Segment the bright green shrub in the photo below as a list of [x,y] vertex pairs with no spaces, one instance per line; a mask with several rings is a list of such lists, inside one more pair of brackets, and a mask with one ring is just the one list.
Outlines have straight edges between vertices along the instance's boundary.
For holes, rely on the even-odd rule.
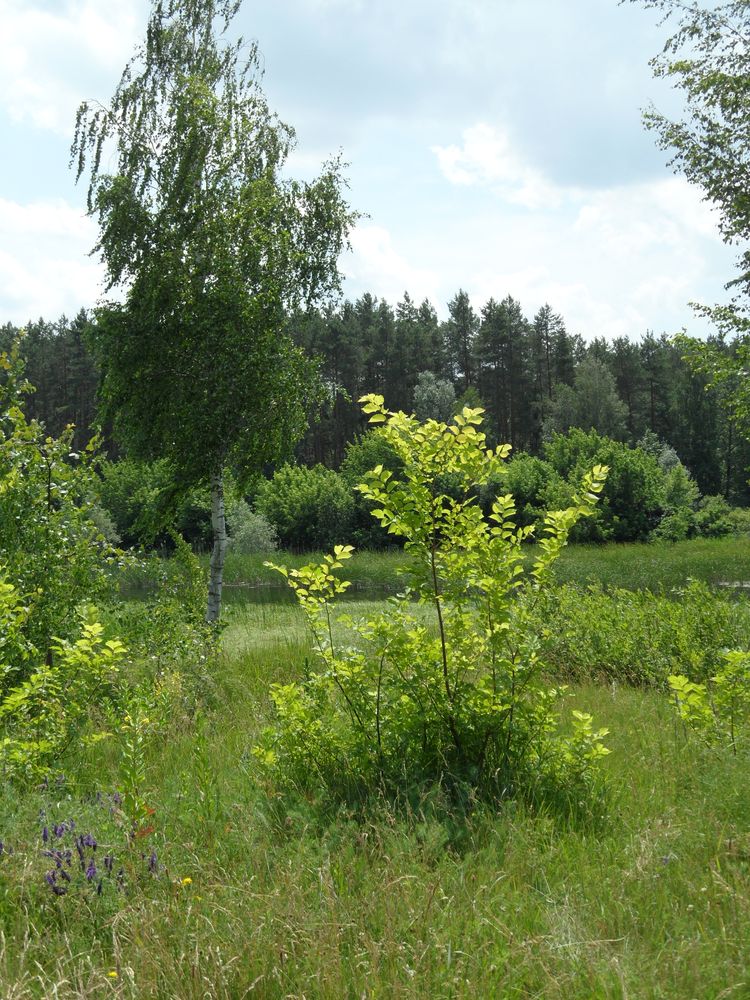
[[[15,643],[18,656],[19,626],[28,617],[15,589],[0,576],[0,649],[4,655],[0,662],[0,676],[7,680],[0,688],[0,772],[3,779],[35,779],[47,772],[75,742],[98,740],[105,734],[87,731],[92,705],[100,706],[113,695],[113,682],[125,649],[119,640],[103,641],[103,626],[94,621],[82,622],[78,639],[54,641],[47,656],[43,657],[26,643],[19,648],[25,669],[18,671],[18,664],[6,658]],[[20,675],[22,680],[7,681]]]
[[732,533],[733,527],[731,517],[731,509],[722,496],[706,496],[701,501],[695,515],[696,532],[703,537],[723,537]]
[[312,467],[285,465],[271,479],[260,486],[254,506],[273,527],[282,546],[296,550],[329,548],[347,539],[351,530],[354,511],[354,500],[343,478],[338,474],[319,465]]
[[[277,567],[295,591],[314,637],[319,666],[301,682],[271,687],[278,723],[267,731],[256,753],[279,779],[340,794],[380,786],[404,788],[424,780],[458,779],[493,795],[528,794],[550,789],[577,794],[594,778],[606,730],[595,731],[589,714],[574,712],[569,733],[560,731],[556,707],[562,690],[544,682],[539,632],[530,610],[550,587],[551,569],[577,519],[592,512],[607,469],[597,467],[586,477],[571,509],[547,513],[538,556],[529,575],[522,573],[522,543],[534,529],[514,526],[515,505],[509,494],[497,498],[486,520],[473,491],[501,469],[510,447],[486,450],[480,411],[467,408],[448,425],[386,411],[381,396],[368,396],[363,407],[404,462],[399,477],[378,465],[359,488],[374,506],[372,514],[388,532],[403,539],[410,558],[407,590],[391,600],[387,611],[361,623],[347,620],[358,638],[355,646],[337,645],[332,627],[333,599],[348,586],[334,575],[353,550],[341,545],[321,563],[293,570]],[[449,473],[464,484],[461,501],[435,490],[436,479]]]
[[704,685],[691,682],[685,675],[672,675],[668,679],[676,710],[684,723],[709,743],[717,742],[730,747],[733,753],[737,754],[738,742],[744,746],[750,721],[750,652],[735,649],[723,651],[721,668]]
[[[6,577],[31,611],[23,625],[26,640],[44,657],[55,641],[72,637],[77,627],[76,609],[83,603],[99,599],[112,592],[110,565],[119,557],[96,526],[93,510],[98,480],[93,467],[95,444],[81,455],[72,452],[72,426],[57,440],[46,435],[41,424],[27,419],[23,407],[24,395],[32,389],[24,379],[17,345],[11,355],[0,354],[0,562],[5,568]],[[25,665],[14,660],[11,675],[0,679],[0,687],[23,679]]]
[[403,464],[396,451],[376,429],[360,436],[347,446],[346,454],[339,471],[353,497],[354,505],[349,539],[357,548],[382,548],[394,544],[396,540],[372,519],[368,502],[356,488],[368,471],[378,465],[395,474],[401,471]]
[[573,532],[573,539],[583,541],[645,541],[660,521],[664,510],[664,476],[655,457],[641,450],[601,436],[594,431],[587,432],[574,428],[567,435],[555,434],[545,446],[545,457],[560,477],[545,490],[543,498],[547,506],[564,505],[571,488],[561,480],[577,483],[586,470],[596,463],[607,465],[609,471],[605,488],[595,517],[579,525]]
[[666,688],[669,674],[686,674],[693,682],[703,682],[719,669],[723,649],[728,645],[744,645],[750,632],[750,606],[697,581],[691,581],[681,593],[667,596],[641,591],[561,586],[536,605],[537,627],[545,631],[545,657],[560,678],[578,681],[596,679],[628,684]]

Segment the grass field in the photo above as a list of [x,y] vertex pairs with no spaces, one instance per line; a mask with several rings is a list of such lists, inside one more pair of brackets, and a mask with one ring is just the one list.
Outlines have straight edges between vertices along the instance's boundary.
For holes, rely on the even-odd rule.
[[[300,613],[291,603],[246,604],[233,607],[219,660],[211,666],[214,692],[197,723],[179,722],[148,747],[145,789],[153,829],[130,841],[111,798],[115,765],[106,743],[87,749],[77,763],[76,780],[22,795],[8,788],[0,801],[0,996],[5,1000],[30,997],[207,998],[505,998],[741,998],[750,996],[750,802],[746,755],[707,750],[681,730],[663,693],[618,683],[574,685],[570,704],[593,711],[597,725],[609,726],[606,795],[594,815],[577,821],[515,802],[459,808],[435,788],[399,802],[374,801],[361,810],[325,808],[303,796],[284,795],[261,781],[250,750],[270,717],[269,682],[298,678],[311,651]],[[680,587],[683,574],[711,580],[744,578],[750,565],[748,541],[567,551],[562,571],[583,583],[594,574],[607,585]],[[84,878],[62,899],[50,893],[41,830],[73,819],[78,831],[96,836],[99,870],[106,853],[123,872],[123,891],[107,876],[100,897]],[[382,583],[400,556],[361,556],[360,580]],[[380,605],[381,598],[356,606],[364,614]],[[237,582],[251,564],[237,564],[232,571]]]
[[[712,585],[740,582],[750,585],[750,535],[739,535],[720,539],[700,539],[676,543],[612,544],[604,545],[570,545],[564,551],[556,567],[556,577],[562,583],[588,584],[596,581],[607,587],[617,587],[635,590],[648,589],[654,592],[665,592],[684,586],[688,579],[702,580]],[[347,566],[347,576],[355,586],[391,589],[398,586],[398,571],[408,561],[401,550],[356,552]],[[268,555],[241,556],[230,552],[227,557],[225,577],[228,587],[279,585],[280,577],[262,564]],[[293,567],[320,558],[320,554],[292,554],[284,552],[271,555],[272,560]],[[528,560],[533,559],[534,547],[529,545]]]

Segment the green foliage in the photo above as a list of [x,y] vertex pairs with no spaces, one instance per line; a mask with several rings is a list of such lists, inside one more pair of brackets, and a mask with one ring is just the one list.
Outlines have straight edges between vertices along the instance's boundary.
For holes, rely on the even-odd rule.
[[702,499],[698,506],[695,516],[696,532],[702,536],[712,538],[722,537],[731,533],[733,529],[731,517],[731,509],[723,497],[719,496],[707,496]]
[[499,493],[509,493],[513,496],[517,509],[515,520],[517,525],[525,527],[543,521],[545,508],[545,497],[550,495],[555,487],[561,483],[561,479],[550,464],[537,457],[521,453],[513,457],[506,465],[501,476],[490,478],[480,491],[480,500],[484,511],[488,514],[492,503]]
[[301,466],[284,465],[271,479],[261,485],[255,503],[256,508],[273,527],[282,546],[298,550],[321,548],[327,548],[346,539],[351,529],[354,510],[354,500],[343,478],[338,474],[319,465],[312,468]]
[[560,478],[550,483],[544,495],[545,503],[562,505],[568,501],[570,487],[565,484],[562,477],[576,483],[593,463],[605,464],[610,469],[601,502],[594,518],[574,531],[575,540],[594,541],[631,541],[646,540],[661,518],[664,507],[664,477],[655,458],[639,449],[602,437],[594,431],[587,432],[574,428],[567,435],[555,434],[545,446],[545,457]]
[[676,710],[686,726],[698,733],[703,739],[730,747],[733,753],[737,754],[738,740],[742,746],[747,735],[745,730],[750,720],[750,653],[737,649],[723,651],[721,667],[706,684],[693,683],[683,675],[672,675],[668,679]]
[[730,509],[729,515],[729,519],[732,529],[735,534],[741,534],[745,535],[750,534],[750,509],[746,508],[739,508],[735,507]]
[[277,548],[278,542],[276,531],[267,519],[260,513],[252,510],[248,503],[243,500],[237,500],[227,504],[227,516],[230,539],[231,551],[237,554],[244,555],[256,553],[268,553],[273,551]]
[[187,541],[199,547],[205,547],[211,540],[210,501],[207,488],[196,488],[186,491],[176,489],[174,471],[167,460],[148,462],[128,458],[113,462],[100,462],[101,483],[100,492],[102,506],[112,519],[123,545],[129,547],[170,546],[170,529],[177,530]]
[[366,474],[373,468],[378,465],[395,474],[399,474],[403,467],[403,463],[395,450],[378,430],[372,430],[360,436],[347,446],[346,454],[339,471],[354,499],[354,510],[349,537],[357,548],[382,548],[395,542],[380,525],[374,522],[370,514],[370,506],[367,500],[356,488]]
[[[111,592],[110,566],[119,558],[96,525],[95,500],[98,482],[94,469],[96,442],[92,442],[82,454],[71,452],[72,428],[68,428],[59,439],[50,438],[39,423],[26,419],[23,397],[32,390],[23,376],[18,343],[9,355],[0,353],[0,564],[4,565],[7,578],[29,610],[23,628],[27,640],[44,657],[57,638],[70,638],[77,628],[76,608]],[[0,680],[0,692],[8,681],[21,680],[24,668],[15,660],[13,675]]]
[[577,368],[574,387],[563,385],[558,386],[549,407],[549,412],[544,424],[545,434],[564,433],[574,428],[593,430],[605,437],[621,440],[626,437],[626,422],[627,408],[618,395],[612,372],[607,364],[592,355],[584,359]]
[[[537,610],[537,626],[545,636],[545,656],[557,675],[567,680],[599,679],[608,682],[665,688],[669,674],[684,673],[693,682],[702,683],[719,669],[723,649],[729,644],[744,644],[750,628],[750,606],[725,591],[717,591],[694,579],[679,591],[666,596],[644,590],[603,589],[599,586],[559,586]],[[646,546],[638,558],[645,561],[650,557]]]
[[[94,620],[82,623],[79,639],[54,641],[45,660],[28,648],[23,650],[23,681],[7,681],[19,674],[18,663],[0,660],[0,675],[4,682],[0,692],[0,771],[4,780],[37,778],[45,774],[76,741],[94,742],[106,736],[105,732],[87,731],[92,707],[99,707],[113,696],[115,675],[126,649],[119,640],[104,641],[102,626]],[[19,607],[17,594],[0,575],[0,639],[17,636],[19,620],[25,618],[26,610]],[[2,642],[3,655],[10,651],[10,643]]]
[[[687,4],[677,0],[634,0],[664,12],[664,20],[673,15],[677,28],[665,43],[661,54],[651,61],[655,75],[669,80],[682,94],[686,114],[684,120],[671,120],[652,107],[644,116],[647,127],[656,131],[658,144],[672,156],[670,163],[703,191],[703,197],[717,209],[720,232],[727,243],[746,243],[750,235],[750,206],[744,181],[749,165],[746,138],[750,124],[747,96],[747,82],[750,71],[750,12],[745,0],[730,0],[709,5]],[[723,333],[737,335],[730,352],[722,341],[710,343],[682,335],[676,339],[693,371],[706,375],[710,385],[718,390],[721,404],[748,438],[750,434],[750,383],[747,377],[750,360],[750,343],[747,295],[750,290],[750,251],[745,247],[739,258],[740,273],[730,284],[745,297],[734,295],[729,305],[698,308],[699,312],[710,317]]]
[[[351,546],[339,546],[324,561],[293,570],[277,567],[295,591],[313,635],[319,664],[302,683],[275,684],[271,690],[278,718],[257,749],[257,754],[282,780],[325,788],[335,795],[384,784],[392,789],[442,779],[465,781],[491,795],[533,794],[551,790],[574,793],[594,780],[606,730],[596,731],[587,713],[574,714],[570,733],[559,731],[556,704],[562,691],[544,682],[538,629],[532,624],[532,608],[549,587],[553,565],[577,520],[592,513],[607,470],[599,465],[585,477],[570,509],[548,512],[531,574],[524,577],[522,543],[534,529],[514,527],[515,504],[509,494],[497,498],[486,520],[472,491],[502,469],[510,447],[487,450],[479,411],[466,408],[448,425],[386,411],[381,396],[364,397],[364,409],[403,462],[403,472],[398,477],[379,464],[358,488],[374,506],[373,515],[390,533],[405,540],[409,585],[403,595],[390,600],[387,612],[358,623],[344,618],[357,637],[357,646],[340,645],[334,634],[331,601],[348,586],[334,575],[351,553]],[[464,496],[458,500],[436,489],[436,484],[446,473],[461,482]],[[420,605],[434,616],[430,626],[415,612]]]

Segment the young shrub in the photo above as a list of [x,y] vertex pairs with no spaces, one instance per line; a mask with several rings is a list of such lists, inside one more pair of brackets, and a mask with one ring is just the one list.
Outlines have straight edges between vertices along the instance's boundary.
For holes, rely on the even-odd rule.
[[716,538],[725,536],[732,533],[733,527],[731,519],[731,509],[722,496],[706,496],[701,501],[695,516],[695,522],[697,534],[706,537]]
[[[0,562],[4,565],[7,578],[32,610],[24,623],[24,634],[42,657],[50,658],[52,644],[59,638],[71,638],[78,624],[76,608],[112,592],[110,565],[118,557],[95,523],[94,504],[98,481],[93,467],[95,442],[81,455],[72,451],[73,426],[56,439],[47,435],[39,423],[26,417],[23,397],[33,389],[24,379],[18,342],[9,355],[0,352]],[[11,675],[0,677],[0,694],[8,683],[23,679],[24,664],[14,660]]]
[[244,555],[258,553],[269,553],[276,550],[278,541],[275,529],[263,515],[252,510],[245,500],[237,500],[227,504],[227,519],[231,550],[236,553]]
[[23,680],[0,687],[0,774],[4,780],[30,780],[46,774],[68,749],[82,741],[93,742],[107,734],[89,731],[90,709],[111,697],[119,662],[126,651],[119,640],[104,641],[102,625],[93,621],[83,622],[77,640],[55,640],[48,656],[42,657],[19,636],[19,624],[26,618],[27,610],[21,606],[17,592],[0,575],[0,679],[19,675],[12,660],[4,658],[14,645],[24,661]]
[[728,518],[732,529],[732,533],[745,535],[750,534],[750,508],[731,507],[729,513]]
[[347,539],[350,530],[354,508],[353,497],[340,475],[319,465],[312,467],[286,465],[277,471],[271,480],[261,484],[255,504],[256,508],[273,527],[282,546],[296,550],[308,550],[328,548]]
[[389,444],[376,428],[360,436],[348,445],[345,457],[340,467],[339,472],[353,497],[354,508],[349,539],[359,548],[379,549],[396,544],[397,540],[379,525],[374,522],[370,514],[370,506],[365,498],[357,491],[357,486],[371,469],[378,465],[395,474],[401,471],[402,463],[394,448]]
[[[532,608],[550,585],[551,569],[577,519],[592,513],[607,470],[598,466],[586,476],[571,508],[547,513],[537,558],[528,577],[522,572],[522,543],[534,529],[514,526],[515,505],[511,495],[498,496],[485,520],[475,490],[503,468],[510,446],[486,449],[480,410],[466,408],[449,424],[387,412],[379,395],[364,397],[364,409],[402,459],[404,471],[397,477],[379,464],[358,488],[374,506],[372,514],[389,533],[402,538],[410,558],[407,590],[389,601],[388,611],[358,623],[345,616],[336,625],[331,601],[348,586],[334,575],[351,553],[351,546],[339,546],[322,562],[295,571],[276,566],[296,593],[314,637],[319,665],[302,682],[272,686],[278,724],[266,732],[256,754],[283,781],[345,795],[379,786],[402,788],[425,781],[459,781],[493,796],[532,795],[552,790],[577,794],[594,779],[599,759],[608,752],[602,743],[606,730],[596,731],[587,713],[573,715],[571,732],[560,731],[556,708],[562,690],[545,684],[538,631],[532,624]],[[444,494],[435,485],[447,473],[463,484],[462,499]],[[339,635],[342,622],[358,639],[350,646]]]
[[724,650],[722,657],[722,666],[707,684],[694,683],[682,675],[671,675],[668,680],[675,707],[682,721],[707,742],[730,747],[735,756],[738,751],[738,742],[744,745],[750,720],[750,652],[739,650]]

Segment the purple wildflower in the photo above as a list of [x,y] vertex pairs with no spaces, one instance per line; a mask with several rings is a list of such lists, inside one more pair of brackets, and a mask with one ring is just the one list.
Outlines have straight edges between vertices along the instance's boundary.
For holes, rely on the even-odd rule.
[[108,873],[111,873],[113,868],[113,857],[110,855],[106,855],[103,860],[104,865],[105,869]]
[[156,874],[158,870],[158,864],[157,855],[155,849],[152,849],[151,853],[149,857],[148,865],[148,869],[152,874]]
[[86,834],[82,839],[82,844],[95,850],[97,847],[97,842],[95,838],[90,834]]
[[97,873],[95,862],[94,862],[93,857],[89,862],[87,869],[86,867],[85,876],[88,881],[92,881],[96,877]]
[[41,834],[43,842],[46,844],[48,842],[49,836],[49,832],[47,826],[45,825],[42,830],[42,834]]
[[96,888],[97,895],[101,896],[102,894],[102,888],[103,888],[102,884],[102,880],[100,879],[97,885],[97,890]]

